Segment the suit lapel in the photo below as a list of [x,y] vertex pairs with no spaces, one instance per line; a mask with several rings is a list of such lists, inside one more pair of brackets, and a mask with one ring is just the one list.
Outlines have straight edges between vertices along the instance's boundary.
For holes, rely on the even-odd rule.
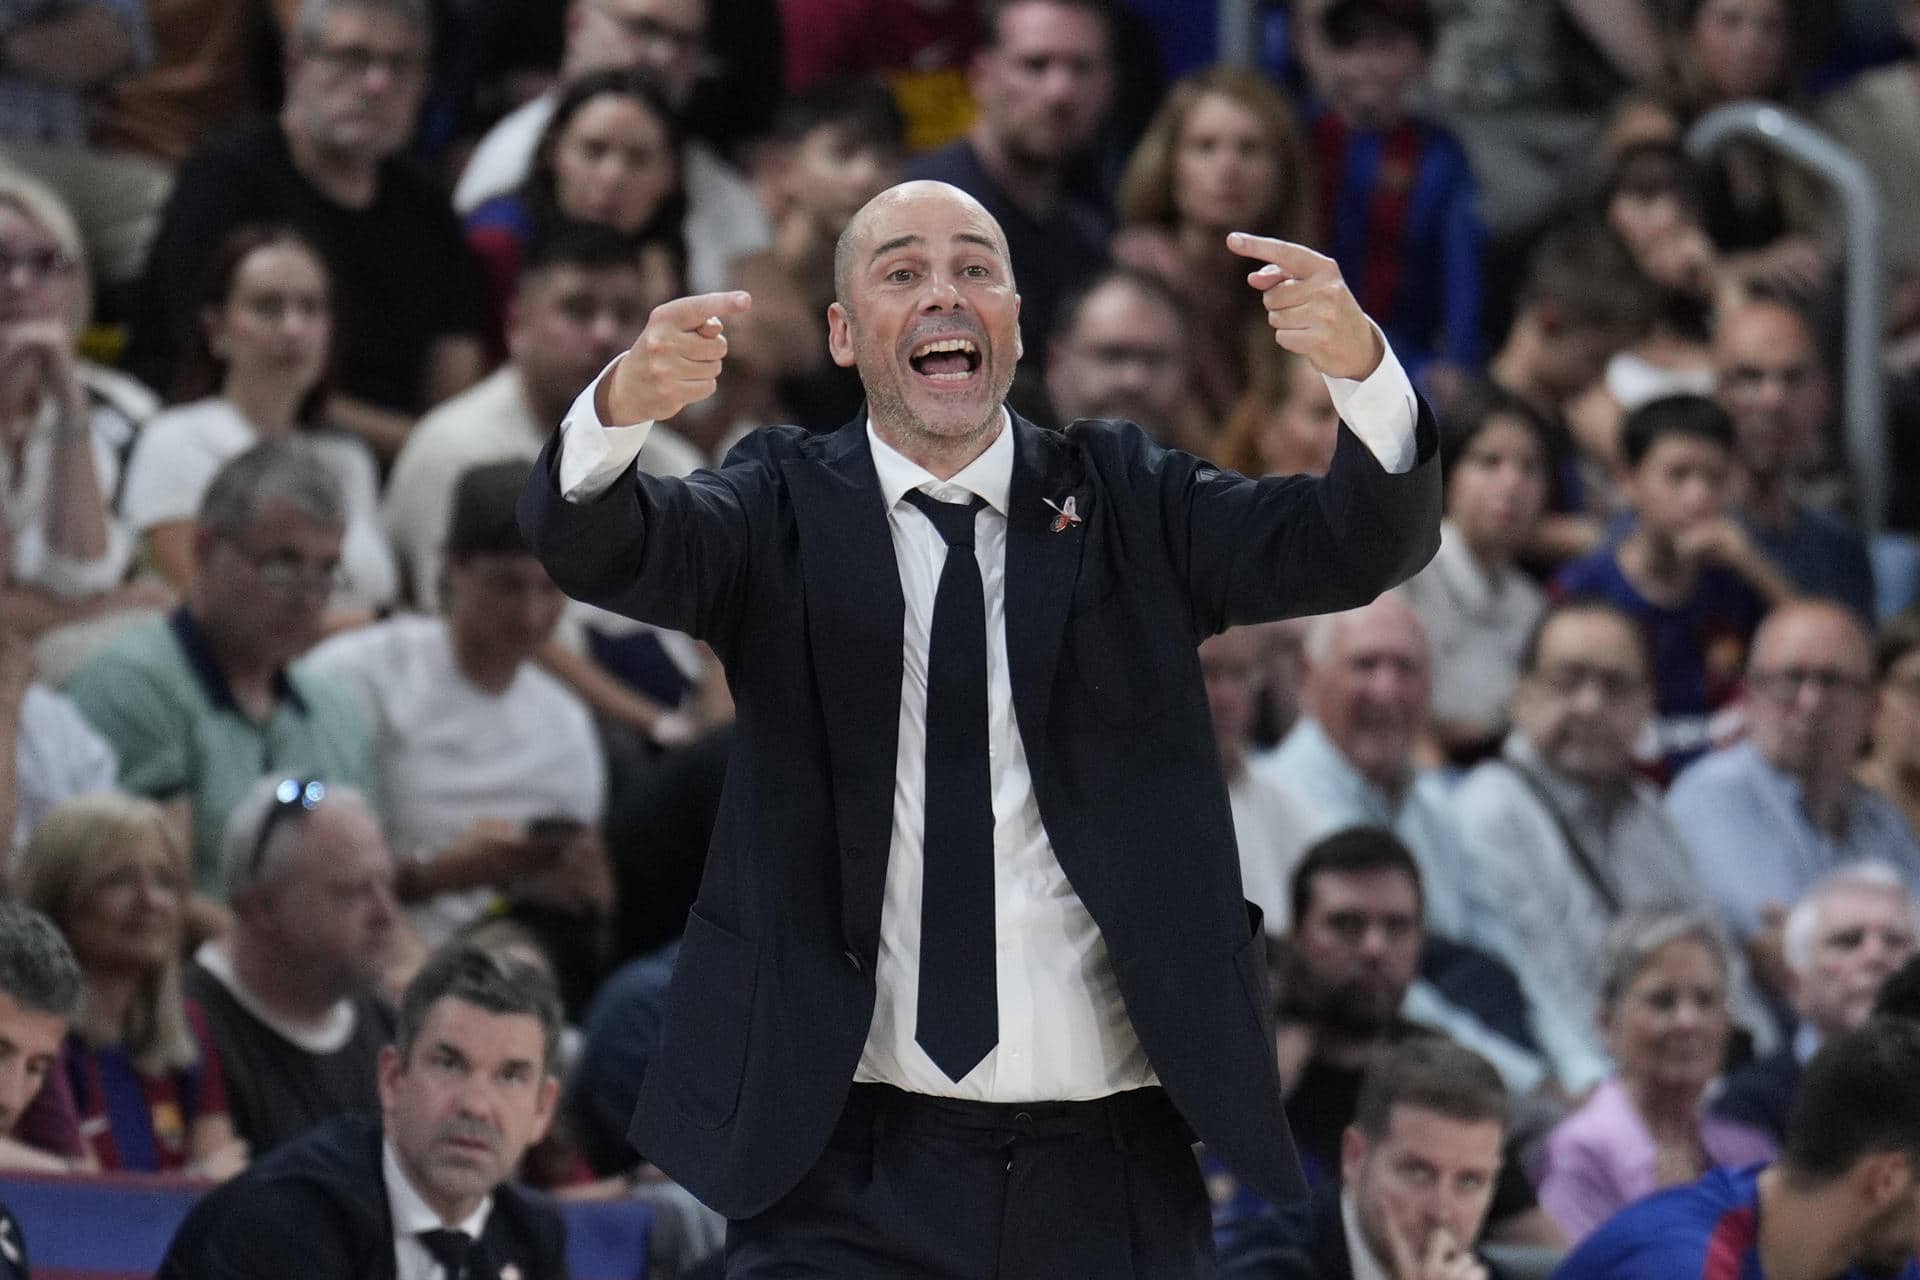
[[[1009,496],[1005,584],[1005,628],[1015,713],[1036,785],[1051,756],[1044,748],[1054,675],[1083,549],[1096,515],[1093,493],[1076,458],[1057,434],[1046,432],[1016,415],[1012,418],[1015,435],[1015,457]],[[1077,523],[1062,516],[1070,496]]]
[[876,955],[886,865],[891,839],[901,681],[904,608],[892,540],[861,416],[829,437],[820,454],[783,464],[799,534],[807,629],[814,669],[821,691],[835,795],[844,941],[870,969]]

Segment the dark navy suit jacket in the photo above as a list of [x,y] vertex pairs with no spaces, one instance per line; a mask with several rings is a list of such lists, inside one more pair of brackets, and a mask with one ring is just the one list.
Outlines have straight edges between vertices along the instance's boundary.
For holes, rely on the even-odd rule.
[[[521,525],[554,578],[569,595],[707,640],[724,663],[737,709],[736,738],[704,879],[687,925],[659,1053],[649,1066],[630,1136],[645,1156],[727,1216],[750,1217],[783,1196],[816,1161],[840,1113],[868,1034],[893,805],[903,626],[901,583],[863,418],[827,436],[774,427],[745,439],[721,467],[676,481],[630,470],[595,500],[568,504],[557,491],[557,434],[537,462],[520,507]],[[1133,423],[1083,422],[1062,433],[1014,417],[1004,612],[1013,701],[1041,816],[1062,868],[1102,932],[1131,1021],[1162,1084],[1197,1134],[1263,1197],[1282,1202],[1305,1194],[1281,1105],[1258,914],[1242,898],[1232,822],[1195,649],[1198,641],[1233,624],[1359,606],[1424,566],[1437,547],[1440,489],[1433,418],[1420,406],[1417,466],[1393,476],[1345,429],[1329,477],[1251,480],[1157,445]],[[1082,521],[1055,531],[1055,508],[1071,495]]]

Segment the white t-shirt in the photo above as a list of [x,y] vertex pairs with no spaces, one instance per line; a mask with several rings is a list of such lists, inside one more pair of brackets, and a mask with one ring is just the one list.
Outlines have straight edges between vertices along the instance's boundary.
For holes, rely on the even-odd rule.
[[[261,440],[258,432],[227,399],[211,397],[158,413],[143,429],[132,455],[121,503],[124,520],[139,534],[164,523],[195,519],[203,497],[220,467]],[[394,602],[398,584],[395,563],[378,518],[378,473],[372,456],[362,441],[342,431],[301,431],[297,438],[311,447],[342,485],[347,521],[341,559],[345,581],[332,603],[339,608],[379,609]]]
[[112,746],[87,722],[69,698],[36,684],[27,686],[20,708],[14,743],[18,798],[14,829],[7,834],[10,844],[8,864],[16,857],[39,822],[65,801],[86,794],[111,791],[116,784],[118,761]]
[[[561,816],[597,825],[603,813],[606,768],[587,708],[569,690],[536,666],[524,663],[507,691],[495,696],[476,687],[457,669],[447,624],[440,618],[400,617],[334,637],[309,654],[308,667],[347,686],[360,702],[374,731],[380,807],[388,840],[397,854],[423,860],[450,846],[474,821],[491,818],[520,822]],[[428,945],[436,945],[483,911],[492,894],[477,890],[442,896],[414,911],[414,921]]]
[[1290,926],[1290,886],[1293,870],[1310,842],[1325,825],[1310,802],[1296,791],[1290,783],[1270,773],[1244,769],[1229,784],[1229,797],[1241,869],[1244,896],[1264,911],[1263,928],[1270,934],[1285,933]]

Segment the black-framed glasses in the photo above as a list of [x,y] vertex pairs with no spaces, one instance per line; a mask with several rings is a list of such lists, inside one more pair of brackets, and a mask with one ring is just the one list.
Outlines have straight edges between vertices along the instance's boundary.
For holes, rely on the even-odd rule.
[[277,784],[274,794],[274,803],[262,823],[248,863],[249,879],[257,873],[272,835],[281,821],[297,813],[311,813],[326,796],[327,786],[324,781],[312,778],[285,778]]

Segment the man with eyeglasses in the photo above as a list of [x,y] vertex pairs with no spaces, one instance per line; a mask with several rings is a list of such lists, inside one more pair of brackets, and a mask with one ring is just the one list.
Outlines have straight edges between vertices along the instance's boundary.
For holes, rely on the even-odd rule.
[[1832,602],[1800,601],[1775,609],[1757,631],[1746,677],[1748,739],[1710,754],[1679,775],[1667,798],[1668,813],[1686,835],[1704,886],[1736,937],[1747,943],[1758,976],[1777,992],[1790,989],[1781,943],[1787,909],[1824,873],[1843,862],[1872,857],[1892,863],[1913,883],[1920,883],[1920,843],[1895,806],[1854,779],[1852,771],[1872,720],[1875,700],[1871,637],[1852,612]]
[[[520,185],[532,167],[535,151],[564,87],[592,72],[612,68],[635,68],[653,77],[675,110],[685,110],[706,64],[709,0],[570,0],[566,12],[566,33],[558,85],[503,118],[478,143],[454,190],[453,204],[462,214]],[[681,179],[686,195],[687,280],[692,293],[728,288],[731,261],[769,246],[772,233],[766,214],[745,180],[708,145],[696,139],[685,144]]]
[[[1476,766],[1454,795],[1461,830],[1521,947],[1521,961],[1560,1008],[1597,1010],[1604,977],[1604,941],[1610,924],[1628,910],[1660,904],[1707,904],[1680,832],[1663,811],[1658,792],[1635,771],[1633,750],[1652,712],[1652,689],[1644,641],[1634,620],[1616,606],[1598,599],[1575,599],[1553,604],[1523,646],[1512,708],[1513,726],[1497,758]],[[1586,1051],[1571,1063],[1571,1086],[1583,1090],[1610,1074],[1608,1052],[1596,1022],[1579,1023]],[[1763,1043],[1772,1035],[1771,1021],[1737,982],[1733,1012]]]
[[1163,443],[1192,449],[1187,412],[1193,407],[1189,386],[1190,371],[1182,310],[1165,285],[1156,278],[1128,268],[1111,268],[1090,279],[1062,302],[1047,346],[1046,391],[1059,427],[1081,419],[1136,420]]
[[384,459],[393,457],[419,414],[478,380],[485,368],[480,275],[444,193],[400,160],[413,132],[428,78],[432,22],[428,0],[303,0],[288,37],[285,103],[277,119],[253,122],[207,141],[185,162],[161,220],[131,319],[126,365],[152,386],[169,386],[210,256],[234,228],[250,223],[289,222],[317,245],[332,277],[339,379],[328,408],[331,420],[358,433]]
[[355,791],[314,778],[270,775],[254,783],[228,820],[222,850],[233,925],[227,936],[201,944],[184,976],[185,991],[204,1011],[223,1065],[233,1125],[256,1158],[336,1115],[377,1111],[376,1072],[380,1049],[392,1036],[392,1016],[377,994],[400,915],[393,893],[394,864],[368,802]]
[[345,689],[293,662],[319,638],[321,620],[337,579],[345,517],[340,485],[324,461],[296,439],[260,443],[224,465],[211,482],[197,516],[194,575],[184,605],[170,615],[124,631],[82,669],[68,687],[69,696],[120,757],[120,787],[168,804],[191,840],[195,929],[210,933],[223,927],[226,892],[221,845],[230,813],[264,770],[327,778],[371,793],[372,745],[366,723]]

